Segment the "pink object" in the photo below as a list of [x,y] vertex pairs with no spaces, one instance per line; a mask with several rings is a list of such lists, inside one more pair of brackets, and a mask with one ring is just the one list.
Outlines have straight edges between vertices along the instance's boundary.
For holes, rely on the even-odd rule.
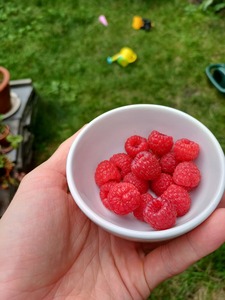
[[99,22],[103,24],[104,26],[108,26],[108,23],[106,17],[104,15],[100,15],[102,16],[99,16]]

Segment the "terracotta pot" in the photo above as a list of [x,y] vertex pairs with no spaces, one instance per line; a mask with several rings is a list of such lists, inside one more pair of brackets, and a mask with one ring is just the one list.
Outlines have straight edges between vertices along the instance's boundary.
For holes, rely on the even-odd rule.
[[0,133],[0,146],[2,147],[1,150],[2,153],[6,153],[8,152],[13,148],[9,145],[11,144],[6,140],[8,139],[6,139],[10,132],[10,129],[8,125],[5,125],[5,127],[4,131]]
[[11,108],[10,89],[9,85],[10,77],[9,71],[3,67],[0,66],[0,114],[4,114],[8,112]]

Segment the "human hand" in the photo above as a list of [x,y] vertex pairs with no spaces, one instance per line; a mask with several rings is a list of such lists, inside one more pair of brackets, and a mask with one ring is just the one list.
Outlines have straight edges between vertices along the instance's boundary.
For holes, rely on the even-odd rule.
[[218,206],[218,208],[225,208],[225,191],[220,202]]
[[146,299],[157,285],[170,277],[182,272],[192,264],[201,258],[217,249],[225,240],[224,228],[225,224],[225,208],[219,208],[202,224],[191,232],[173,240],[163,243],[137,243],[116,237],[106,232],[86,218],[77,206],[68,191],[65,171],[67,155],[75,135],[64,142],[51,158],[24,177],[12,202],[0,221],[0,299],[14,299],[18,300],[31,299],[61,299],[65,300],[70,299],[118,299],[123,300],[136,299]]

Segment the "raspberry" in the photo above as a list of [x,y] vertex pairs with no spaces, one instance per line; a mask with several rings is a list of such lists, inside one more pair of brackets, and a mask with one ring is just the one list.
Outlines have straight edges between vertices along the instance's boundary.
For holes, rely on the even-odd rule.
[[118,154],[114,154],[110,159],[110,161],[119,169],[122,178],[128,173],[131,171],[131,165],[132,159],[128,154],[124,153],[116,153]]
[[169,201],[165,199],[157,198],[149,202],[144,210],[143,214],[145,222],[146,222],[151,225],[154,229],[159,230],[163,230],[168,229],[175,225],[176,221],[176,210],[173,204]]
[[195,160],[198,156],[200,149],[199,144],[195,142],[185,138],[175,141],[174,148],[173,150],[175,154],[175,158],[179,161],[190,161]]
[[162,199],[166,199],[172,202],[176,209],[177,214],[177,218],[178,217],[185,215],[189,210],[191,205],[191,199],[189,194],[186,189],[180,186],[173,184],[168,187],[168,189],[161,195]]
[[189,190],[194,188],[198,186],[199,182],[200,182],[201,176],[200,172],[198,168],[194,162],[182,162],[177,165],[173,174],[173,180],[175,184],[180,185],[184,187],[189,189]]
[[134,185],[138,190],[141,194],[143,194],[147,192],[149,188],[149,182],[146,180],[138,178],[136,175],[131,172],[129,173],[123,178],[123,182],[128,182]]
[[99,187],[107,182],[111,181],[115,181],[119,182],[121,178],[120,172],[119,171],[113,163],[107,160],[103,160],[105,161],[100,162],[97,167],[95,173],[95,181],[96,183]]
[[137,208],[140,204],[141,200],[141,196],[139,192],[136,187],[132,184],[123,182],[120,182],[113,186],[110,190],[108,194],[108,199],[109,205],[112,211],[113,211],[117,214],[121,215],[125,215],[131,212]]
[[136,135],[132,135],[134,136],[129,137],[126,141],[124,146],[126,151],[132,158],[136,156],[139,152],[144,151],[145,151],[149,150],[149,146],[146,138]]
[[152,180],[156,178],[160,175],[161,171],[161,167],[160,166],[159,161],[155,155],[147,151],[143,151],[143,152],[138,153],[134,159],[133,160],[131,166],[131,171],[139,178],[146,180]]
[[100,191],[99,192],[100,198],[105,207],[111,210],[108,200],[108,194],[110,190],[116,183],[115,181],[110,181],[104,184],[100,187]]
[[174,152],[170,152],[164,155],[160,158],[160,163],[162,171],[162,172],[172,174],[174,172],[175,168],[178,163],[176,159],[175,160],[175,156]]
[[147,204],[148,203],[153,200],[153,196],[149,193],[146,193],[141,195],[141,202],[139,206],[133,211],[133,215],[139,220],[145,222],[144,220],[143,213],[144,210]]
[[150,187],[153,192],[158,196],[160,196],[173,182],[172,176],[169,174],[165,173],[161,173],[159,177],[154,180],[150,183]]
[[150,134],[148,138],[148,141],[149,147],[153,152],[154,153],[160,156],[161,156],[167,153],[172,149],[173,145],[173,137],[171,136],[166,135],[155,130],[153,130]]
[[[158,230],[168,229],[175,225],[177,217],[183,216],[190,210],[191,204],[191,198],[189,191],[198,186],[201,179],[201,173],[194,161],[198,157],[200,150],[199,144],[186,138],[179,139],[174,143],[172,137],[155,130],[153,130],[147,138],[137,135],[130,136],[126,141],[124,145],[126,152],[114,154],[110,158],[99,163],[95,171],[95,181],[99,188],[99,196],[104,206],[111,211],[119,215],[126,215],[132,213],[136,219],[147,223],[151,225],[153,229]],[[155,194],[157,198],[148,192],[149,188]]]

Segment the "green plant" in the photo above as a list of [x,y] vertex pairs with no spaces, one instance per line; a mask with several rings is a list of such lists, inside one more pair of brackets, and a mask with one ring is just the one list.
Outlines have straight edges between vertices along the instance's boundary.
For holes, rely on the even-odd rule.
[[189,13],[204,12],[210,12],[210,11],[214,13],[218,13],[224,9],[225,9],[225,1],[223,0],[205,0],[201,1],[198,1],[200,2],[194,5],[192,3],[190,6],[190,4],[186,6],[185,11]]
[[213,8],[211,9],[215,12],[218,12],[223,9],[225,8],[225,1],[223,0],[204,0],[200,5],[200,9],[204,11],[209,10],[207,9]]
[[[14,168],[14,164],[8,157],[4,147],[0,144],[0,188],[5,189],[9,187],[11,185],[16,185],[18,184],[18,180],[14,177],[12,173]],[[22,142],[23,138],[21,135],[14,135],[10,133],[6,138],[7,144],[7,149],[14,149],[18,147],[21,142]],[[3,121],[3,117],[4,116],[0,115],[0,132],[3,133],[6,125]]]
[[18,184],[18,180],[12,176],[12,172],[14,167],[14,163],[10,161],[6,154],[2,153],[1,152],[1,147],[0,150],[0,188],[2,189],[6,189],[11,185],[16,185]]
[[0,134],[4,132],[5,126],[5,124],[3,122],[3,115],[0,114]]
[[21,143],[23,139],[22,135],[17,135],[9,134],[6,139],[7,139],[7,140],[10,144],[13,149],[14,149],[18,148],[19,144]]

